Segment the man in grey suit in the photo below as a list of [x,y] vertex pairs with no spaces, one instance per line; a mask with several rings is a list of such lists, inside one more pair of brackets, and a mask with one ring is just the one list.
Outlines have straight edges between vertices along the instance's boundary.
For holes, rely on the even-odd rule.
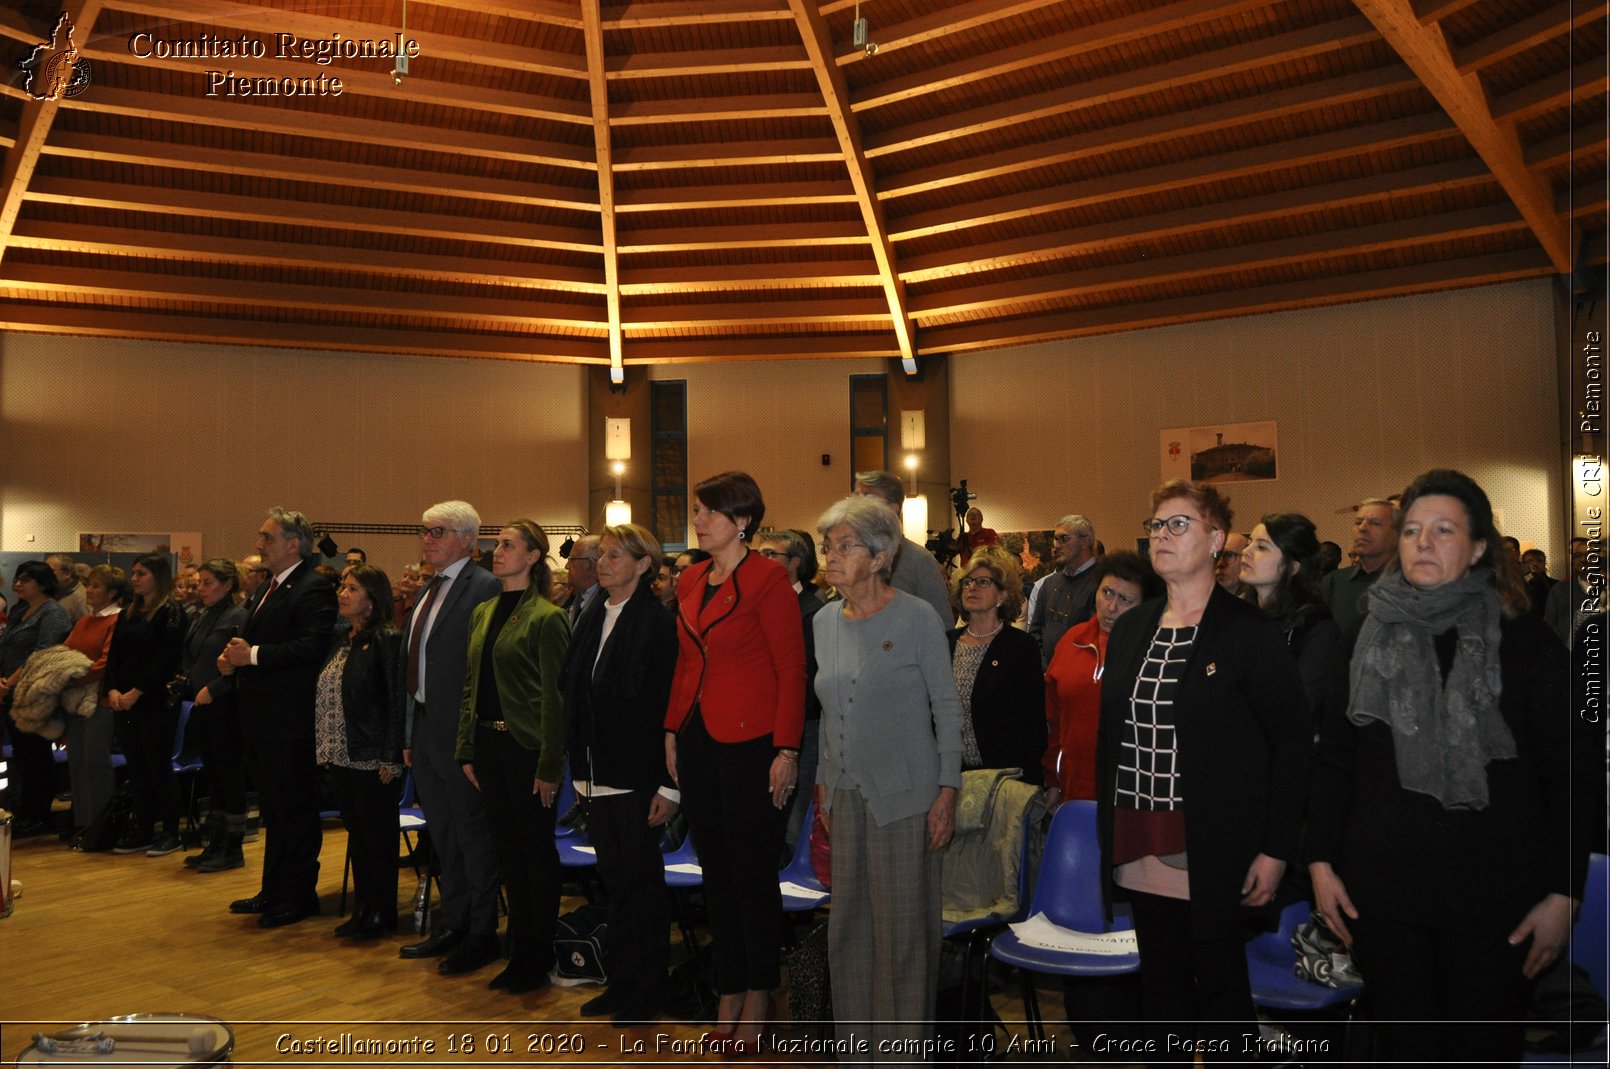
[[420,556],[436,570],[430,585],[421,593],[403,625],[404,653],[397,692],[403,702],[409,741],[403,755],[412,772],[440,868],[441,908],[436,930],[428,939],[400,948],[401,958],[443,957],[437,970],[444,975],[468,973],[500,957],[496,900],[497,868],[490,829],[480,794],[464,774],[454,755],[465,682],[470,611],[477,604],[498,597],[500,582],[469,559],[480,528],[479,514],[468,502],[450,501],[434,505],[424,512]]
[[[955,624],[956,614],[952,606],[946,581],[937,561],[925,548],[908,538],[903,537],[896,553],[891,583],[895,588],[912,594],[930,604],[947,630]],[[898,518],[904,496],[904,487],[899,477],[893,473],[879,470],[855,473],[855,493],[882,501]]]

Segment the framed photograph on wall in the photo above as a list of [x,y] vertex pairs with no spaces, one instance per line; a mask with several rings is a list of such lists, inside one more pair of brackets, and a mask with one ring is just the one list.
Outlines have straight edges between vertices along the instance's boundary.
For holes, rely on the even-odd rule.
[[1160,432],[1160,465],[1163,479],[1182,478],[1211,483],[1273,480],[1277,479],[1278,433],[1276,421],[1259,422],[1166,429]]

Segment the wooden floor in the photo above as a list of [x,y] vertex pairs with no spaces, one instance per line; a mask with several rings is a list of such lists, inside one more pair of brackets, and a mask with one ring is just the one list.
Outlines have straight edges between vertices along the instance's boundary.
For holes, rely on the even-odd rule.
[[[70,853],[51,835],[14,844],[11,875],[23,885],[12,916],[0,922],[0,1064],[12,1066],[35,1032],[131,1013],[196,1013],[221,1018],[234,1028],[236,1063],[335,1065],[445,1062],[508,1065],[562,1061],[596,1065],[705,1062],[695,1043],[705,1029],[672,1020],[624,1031],[578,1018],[577,1009],[597,988],[553,988],[521,997],[487,990],[496,966],[460,978],[438,976],[434,961],[401,961],[396,948],[417,937],[405,933],[371,944],[354,944],[333,938],[345,845],[344,831],[326,824],[320,885],[324,915],[279,930],[260,930],[254,918],[230,915],[227,903],[258,891],[262,843],[248,844],[245,869],[207,875],[184,868],[180,854],[159,858]],[[1053,1050],[1025,1060],[1068,1064],[1071,1044],[1063,1032]],[[1021,1020],[1021,1002],[1012,991],[993,997],[1000,1014]],[[1060,992],[1047,987],[1040,1000],[1049,1014],[1060,1008]],[[403,870],[401,893],[405,905],[415,886],[411,871]],[[392,1050],[373,1054],[350,1052],[377,1042],[392,1042]],[[774,1060],[804,1064],[824,1059],[791,1055]]]

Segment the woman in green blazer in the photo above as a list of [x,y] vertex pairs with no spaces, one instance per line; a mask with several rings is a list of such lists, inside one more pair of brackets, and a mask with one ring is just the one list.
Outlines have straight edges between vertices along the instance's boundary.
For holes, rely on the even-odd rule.
[[564,763],[564,712],[558,681],[569,644],[569,626],[565,613],[548,599],[552,579],[546,534],[536,521],[518,518],[500,532],[493,556],[493,574],[502,581],[502,594],[472,609],[465,684],[456,754],[468,778],[484,795],[508,899],[509,965],[488,986],[518,994],[546,986],[554,962],[553,938],[560,898],[561,871],[554,842],[555,798]]

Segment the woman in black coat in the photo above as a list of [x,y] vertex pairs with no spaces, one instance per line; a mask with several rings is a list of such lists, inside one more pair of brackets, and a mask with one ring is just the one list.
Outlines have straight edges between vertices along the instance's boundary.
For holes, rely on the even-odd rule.
[[[30,560],[17,565],[12,586],[18,600],[10,615],[10,625],[0,632],[0,702],[9,714],[12,682],[21,667],[34,652],[63,642],[73,626],[68,612],[54,600],[58,583],[54,572],[44,561]],[[52,798],[53,762],[50,742],[41,736],[18,728],[8,715],[5,724],[13,749],[8,796],[16,817],[14,836],[19,839],[42,834],[48,830]]]
[[365,564],[347,568],[337,592],[339,614],[352,625],[338,636],[319,678],[315,701],[316,757],[330,776],[348,834],[353,873],[354,905],[352,916],[333,931],[336,936],[372,940],[395,930],[397,921],[397,814],[403,780],[403,706],[393,691],[399,665],[400,633],[394,629],[390,581],[383,571]]
[[576,623],[559,683],[564,695],[569,770],[586,813],[588,827],[608,896],[610,942],[606,966],[610,987],[580,1007],[582,1016],[610,1015],[618,1025],[657,1019],[666,989],[670,912],[659,845],[660,827],[677,809],[681,797],[671,784],[664,758],[663,721],[678,653],[675,619],[651,590],[661,556],[660,544],[647,529],[630,523],[605,528],[596,569],[604,596],[593,599]]
[[242,847],[246,822],[245,778],[242,735],[233,677],[220,674],[216,661],[230,640],[243,632],[249,614],[241,603],[240,567],[230,558],[214,558],[203,564],[196,574],[196,589],[202,608],[186,636],[183,659],[187,695],[193,702],[188,731],[199,744],[211,803],[208,844],[200,854],[185,857],[185,864],[202,872],[218,872],[245,866]]
[[1048,739],[1043,674],[1038,646],[1029,633],[1010,626],[1022,610],[1023,596],[1019,567],[1013,557],[997,546],[978,549],[952,582],[952,605],[965,624],[948,632],[956,684],[963,704],[963,769],[1021,768],[1023,780],[1039,787],[1043,781],[1043,757]]
[[[105,673],[106,705],[116,712],[115,729],[133,789],[135,818],[114,847],[114,853],[160,856],[179,850],[179,791],[172,764],[179,709],[169,688],[179,673],[189,620],[182,607],[170,597],[174,581],[166,554],[150,554],[137,559],[130,571],[131,605],[120,614],[109,651]],[[153,830],[159,821],[163,827],[160,836]]]

